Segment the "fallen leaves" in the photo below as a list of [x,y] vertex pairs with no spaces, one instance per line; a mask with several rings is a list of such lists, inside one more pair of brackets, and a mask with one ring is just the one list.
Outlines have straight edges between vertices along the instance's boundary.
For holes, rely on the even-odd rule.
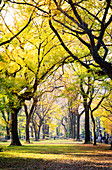
[[68,169],[72,170],[76,169],[80,170],[85,169],[106,169],[112,169],[112,151],[110,150],[108,145],[103,145],[103,144],[95,146],[91,145],[92,144],[87,145],[79,144],[68,144],[70,143],[64,144],[48,144],[43,143],[39,144],[35,144],[29,145],[28,144],[21,147],[9,147],[7,151],[3,152],[0,152],[0,168],[5,169],[12,170],[10,169],[24,170],[29,169],[29,170],[33,169],[48,170],[57,170],[61,169],[68,170]]

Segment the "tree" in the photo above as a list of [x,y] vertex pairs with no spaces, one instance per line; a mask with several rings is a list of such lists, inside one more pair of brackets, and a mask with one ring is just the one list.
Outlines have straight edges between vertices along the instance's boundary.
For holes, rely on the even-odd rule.
[[[32,119],[35,119],[36,124],[38,133],[37,132],[38,136],[37,134],[37,140],[41,139],[40,138],[40,132],[41,128],[43,129],[43,134],[43,138],[45,138],[45,135],[48,128],[49,130],[50,124],[52,121],[52,116],[56,115],[57,113],[57,111],[59,108],[57,104],[55,104],[54,99],[55,101],[54,95],[49,91],[51,93],[46,92],[48,93],[45,93],[39,97],[38,96],[38,100],[35,106],[34,114],[34,118]],[[43,126],[43,128],[42,127]]]
[[[76,93],[75,97],[73,93],[73,97],[72,95],[71,98],[68,99],[68,106],[70,121],[70,136],[75,139],[76,137],[76,130],[75,126],[76,122],[76,116],[78,119],[78,105],[74,105],[75,102],[78,98],[78,94]],[[78,126],[77,133],[77,138],[79,135],[79,130],[78,132],[79,129],[79,125],[80,127],[79,123],[80,124],[78,120],[77,122],[77,128]]]
[[[90,106],[92,101],[90,99],[88,103],[88,101],[90,93],[93,93],[93,91],[91,91],[92,89],[90,91],[90,77],[87,78],[87,80],[84,80],[84,76],[83,78],[79,76],[79,79],[77,81],[79,81],[79,86],[80,84],[79,88],[79,92],[76,93],[76,87],[75,87],[73,82],[72,86],[74,87],[70,87],[71,90],[72,88],[72,92],[74,89],[75,94],[77,94],[75,100],[74,98],[74,102],[76,100],[77,102],[77,96],[80,94],[82,98],[82,101],[85,114],[85,143],[91,142],[90,141],[90,137],[89,122],[89,112]],[[72,109],[73,108],[71,112],[75,114],[75,113],[77,109],[77,107],[75,106],[76,108],[73,107],[75,104],[75,102],[72,106]],[[71,94],[72,96],[72,99],[74,95],[73,91]],[[76,81],[76,84],[75,85],[78,83]],[[69,91],[69,87],[68,89]],[[73,99],[72,100],[73,103]],[[87,87],[84,87],[85,86]]]
[[[83,77],[80,77],[80,93],[83,99],[83,104],[85,115],[85,143],[91,142],[90,141],[90,134],[89,125],[90,127],[89,118],[89,113],[91,113],[91,117],[93,124],[94,140],[94,145],[96,145],[96,137],[95,126],[95,122],[93,114],[94,111],[98,109],[98,108],[106,97],[108,96],[108,92],[105,90],[107,89],[106,85],[104,86],[103,87],[103,82],[101,86],[100,81],[99,79],[96,79],[96,76],[91,74],[91,76],[89,75],[84,76],[83,74]],[[93,108],[93,102],[95,101],[98,100],[98,102]],[[87,78],[85,79],[84,77],[85,77]],[[97,80],[97,84],[96,82]],[[108,83],[107,84],[108,86]]]
[[[112,7],[111,0],[99,1],[100,0],[94,1],[76,1],[78,2],[71,0],[65,1],[61,1],[53,0],[49,5],[49,23],[50,27],[58,38],[61,43],[63,47],[68,53],[71,56],[82,65],[88,69],[89,70],[93,69],[93,67],[95,68],[97,73],[100,74],[105,74],[112,79],[112,71],[111,54],[110,56],[112,46],[111,41],[112,37],[111,37],[112,15]],[[78,54],[77,55],[78,51],[76,43],[81,47],[82,54],[80,54],[80,49]],[[65,35],[67,38],[69,34],[71,42],[66,43]],[[82,50],[85,48],[88,51],[84,54]]]
[[[106,98],[104,100],[99,109],[99,115],[96,116],[99,116],[102,122],[103,122],[103,126],[104,126],[108,134],[109,132],[112,137],[112,93],[110,90],[110,95]],[[112,149],[112,138],[111,141],[111,145],[110,149]]]
[[61,123],[64,128],[65,137],[68,138],[68,130],[66,126],[67,120],[67,116],[63,116],[61,120]]
[[[44,79],[48,74],[52,74],[54,68],[55,71],[68,57],[65,55],[63,58],[63,49],[59,56],[60,46],[58,42],[56,37],[54,36],[49,28],[47,28],[47,24],[45,20],[42,20],[40,16],[40,22],[37,27],[37,20],[32,20],[28,26],[26,30],[26,32],[22,32],[20,37],[18,37],[11,42],[12,43],[7,45],[2,46],[2,59],[0,69],[0,73],[2,78],[5,78],[5,82],[3,85],[8,91],[10,98],[10,106],[12,122],[12,131],[10,132],[14,133],[12,136],[12,141],[11,144],[14,145],[20,145],[19,139],[17,133],[18,133],[17,124],[17,114],[24,104],[25,100],[30,100],[34,95],[36,91],[38,86]],[[29,12],[30,8],[27,12],[27,9],[23,9],[25,13],[24,12],[24,17],[28,17],[29,16]],[[21,26],[20,21],[17,26]],[[20,14],[21,12],[21,8],[17,9],[20,10]],[[14,139],[13,138],[15,136],[16,136]],[[56,44],[53,43],[55,42]]]
[[[17,21],[14,25],[12,22],[14,22],[13,19],[15,19],[15,21],[16,21],[17,18],[14,18],[11,16],[10,10],[11,10],[14,16],[18,17],[17,14],[18,16],[16,8],[11,7],[9,3],[8,2],[8,1],[1,0],[0,3],[1,7],[0,5],[0,13],[1,11],[0,18],[1,22],[0,29],[1,39],[0,43],[0,47],[3,47],[1,46],[6,45],[10,43],[16,38],[19,42],[21,46],[22,42],[21,41],[18,37],[28,26],[32,20],[32,16],[34,11],[31,10],[30,16],[29,17],[27,23],[24,24],[24,27],[23,25],[24,21],[24,17],[20,18],[22,19],[23,18],[22,22],[21,23],[20,29],[21,28],[19,31],[16,24],[17,24]],[[10,23],[10,27],[7,23],[6,20],[10,20],[11,20],[12,25]],[[5,14],[4,12],[5,10]],[[14,28],[12,27],[14,26]],[[7,18],[8,16],[8,19]],[[13,31],[12,29],[13,28]]]
[[[77,70],[76,74],[74,71],[74,65],[71,65],[71,67],[73,70],[71,70],[72,73],[72,71],[74,72],[73,74],[75,75],[71,76],[70,76],[70,78],[68,82],[68,79],[67,82],[65,86],[65,91],[67,92],[65,92],[69,102],[69,112],[75,115],[79,115],[77,114],[78,110],[78,106],[79,107],[81,103],[79,95],[80,96],[81,94],[82,100],[84,111],[81,113],[85,112],[85,143],[86,143],[90,142],[90,138],[89,123],[89,111],[92,100],[91,101],[92,97],[88,103],[88,100],[90,96],[90,91],[93,95],[93,91],[90,83],[91,79],[90,80],[90,75],[87,75],[87,73],[85,73],[86,75],[85,77],[84,72],[83,74],[80,67],[80,70],[77,66]],[[68,74],[70,75],[70,74],[71,73],[66,73],[66,76],[67,77],[69,77],[69,76],[67,76]],[[70,81],[71,78],[72,77],[72,81],[71,79]]]
[[[41,107],[43,108],[44,106],[42,107],[40,103],[39,105],[41,98],[43,102],[43,99],[46,93],[49,93],[49,96],[51,92],[51,95],[53,91],[64,86],[59,85],[56,85],[58,79],[57,77],[57,81],[54,77],[50,76],[49,79],[45,80],[45,82],[41,83],[40,84],[38,87],[37,93],[36,91],[34,98],[33,96],[32,101],[30,101],[30,105],[29,103],[30,109],[27,104],[24,103],[24,107],[26,116],[26,142],[30,143],[29,134],[29,129],[31,118],[32,117],[32,121],[34,116],[34,114],[35,112],[38,117],[40,121],[39,120],[38,126],[38,137],[35,138],[38,139],[40,138],[40,129],[44,122],[44,117],[46,117],[48,113],[50,108],[48,109],[46,106],[46,113],[44,108],[43,111],[41,111],[43,114],[42,116],[40,112]],[[35,131],[36,134],[36,128],[37,129],[35,125],[35,121],[33,121],[33,127],[34,125]],[[53,79],[51,84],[51,80],[52,78],[54,78],[54,81]],[[46,101],[48,97],[46,94]],[[48,104],[51,99],[48,99],[50,100],[47,102]],[[37,136],[37,135],[34,135],[36,136]],[[32,116],[33,115],[33,118]]]
[[[48,74],[52,74],[53,69],[56,70],[60,65],[64,65],[65,62],[70,62],[74,60],[78,61],[82,65],[87,68],[88,72],[95,70],[98,75],[105,74],[112,79],[111,51],[111,25],[112,17],[111,13],[112,9],[111,0],[107,1],[89,1],[83,1],[73,2],[72,0],[64,1],[59,1],[54,0],[50,1],[38,1],[38,3],[34,1],[13,1],[9,0],[7,1],[1,1],[1,5],[0,9],[1,13],[1,17],[3,22],[0,26],[2,31],[1,32],[2,39],[1,42],[1,47],[2,55],[0,55],[1,60],[0,63],[0,68],[1,78],[5,80],[6,89],[8,89],[10,94],[9,96],[10,102],[10,109],[12,113],[13,125],[17,118],[17,114],[18,112],[24,104],[25,100],[30,100],[36,92],[38,86],[44,79]],[[9,13],[10,9],[14,9],[13,10],[14,21],[10,24],[6,22],[6,18],[3,11],[6,11],[6,17]],[[17,121],[16,126],[12,126],[12,131],[17,134]],[[73,58],[73,60],[68,60],[69,56]],[[16,141],[11,143],[17,145],[16,142],[20,143]],[[48,26],[48,19],[49,21],[50,30]],[[16,116],[13,115],[15,111]],[[17,138],[19,137],[15,135]]]
[[[24,2],[26,1],[19,2],[15,0],[16,1],[13,1],[9,0],[8,2],[25,6],[27,8],[31,7],[37,9],[41,15],[45,16],[49,18],[49,23],[50,27],[58,38],[61,44],[66,51],[71,57],[89,70],[93,70],[93,68],[96,69],[97,74],[105,74],[112,79],[112,72],[111,55],[110,55],[112,43],[111,45],[111,35],[112,11],[112,7],[111,0],[99,1],[100,0],[86,1],[84,0],[75,2],[72,0],[65,1],[60,0],[60,1],[56,0],[48,1],[43,0],[42,2],[38,1],[38,3],[34,1]],[[79,45],[81,49],[81,50],[78,49]],[[47,6],[47,8],[43,7]],[[79,50],[79,54],[77,54],[78,52]]]
[[[94,126],[94,144],[96,144],[96,138],[95,125],[95,121],[93,116],[93,112],[98,109],[102,102],[108,95],[110,93],[109,90],[110,89],[111,89],[110,83],[110,79],[106,79],[105,81],[105,77],[100,76],[102,77],[97,76],[95,72],[91,73],[91,72],[88,73],[77,64],[75,62],[74,66],[73,64],[69,64],[70,66],[69,73],[65,73],[65,77],[69,79],[66,80],[66,92],[65,94],[69,100],[69,109],[71,113],[73,113],[78,116],[79,115],[82,115],[85,111],[85,143],[91,142],[90,141],[90,130],[89,125],[90,127],[89,118],[90,120],[89,115],[91,112],[91,116]],[[81,104],[82,103],[83,105],[83,110],[78,114],[78,108]],[[73,69],[73,73],[71,69],[71,67]],[[94,101],[96,102],[93,106]],[[68,72],[68,66],[67,68],[67,72]],[[72,77],[71,75],[72,73]],[[102,85],[101,83],[102,81]]]
[[91,110],[91,106],[90,108],[91,118],[93,123],[93,127],[94,141],[94,145],[96,145],[96,130],[95,129],[96,125],[95,120],[93,114],[94,111],[98,109],[98,108],[106,97],[107,96],[102,96],[102,97],[99,102],[94,108],[94,109]]
[[[29,143],[30,143],[29,132],[29,128],[32,115],[34,111],[35,106],[37,101],[37,98],[33,98],[33,104],[32,102],[31,107],[32,108],[28,109],[26,103],[24,103],[24,107],[26,118],[26,126],[25,131],[26,129],[25,133],[26,131],[26,142]],[[29,109],[29,114],[28,112]]]
[[[68,102],[68,111],[69,115],[67,116],[71,119],[69,120],[70,122],[69,137],[75,138],[77,136],[77,140],[80,140],[80,118],[81,116],[84,112],[84,110],[80,112],[79,109],[79,107],[81,103],[79,89],[79,83],[75,83],[76,79],[75,81],[74,71],[71,68],[68,67],[66,71],[67,73],[64,74],[63,77],[62,81],[64,81],[64,85],[65,89],[62,93],[63,93],[62,95],[67,98]],[[76,134],[76,130],[75,125],[77,121],[77,135]],[[69,72],[68,73],[68,68],[69,68]]]

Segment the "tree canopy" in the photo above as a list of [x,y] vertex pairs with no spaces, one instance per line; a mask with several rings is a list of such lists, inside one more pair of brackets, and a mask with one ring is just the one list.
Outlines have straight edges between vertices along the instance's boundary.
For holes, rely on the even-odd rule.
[[[26,100],[34,99],[36,95],[39,97],[46,91],[53,91],[57,86],[57,79],[61,80],[59,83],[67,89],[62,93],[69,99],[69,103],[73,103],[75,104],[69,107],[75,108],[83,103],[85,115],[88,120],[88,128],[89,126],[89,110],[91,114],[103,103],[101,107],[107,115],[107,110],[111,115],[111,97],[112,63],[112,0],[94,0],[90,1],[84,0],[41,0],[34,1],[36,0],[1,0],[0,3],[0,82],[1,80],[0,89],[0,100],[1,106],[0,108],[2,115],[11,113],[12,125],[12,132],[17,131],[17,117],[20,110],[25,104]],[[38,88],[41,83],[46,88],[40,90]],[[69,68],[71,62],[72,72]],[[77,95],[82,97],[78,98],[77,99]],[[87,132],[89,135],[89,127]],[[60,71],[60,67],[63,69]],[[97,105],[94,104],[94,100]]]

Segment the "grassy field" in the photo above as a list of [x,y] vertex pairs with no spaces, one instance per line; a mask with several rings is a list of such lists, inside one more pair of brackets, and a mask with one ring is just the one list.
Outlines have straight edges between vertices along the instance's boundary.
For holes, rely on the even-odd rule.
[[0,152],[0,169],[7,170],[34,170],[32,169],[39,170],[81,170],[85,169],[89,170],[93,169],[94,170],[102,169],[106,170],[112,169],[112,151],[108,149],[111,146],[104,144],[99,144],[96,146],[91,145],[93,144],[88,144],[76,143],[72,140],[53,140],[49,141],[44,141],[34,142],[30,144],[25,144],[23,141],[23,146],[20,147],[16,146],[12,146],[8,147],[9,143],[5,142],[1,142],[0,145],[4,146],[4,151]]

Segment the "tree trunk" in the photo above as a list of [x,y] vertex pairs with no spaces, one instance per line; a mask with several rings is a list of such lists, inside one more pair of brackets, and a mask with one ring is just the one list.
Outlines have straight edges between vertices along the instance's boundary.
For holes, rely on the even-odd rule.
[[77,139],[79,142],[80,138],[80,115],[77,115]]
[[72,138],[73,138],[73,115],[74,114],[70,113],[70,127],[69,132],[70,130],[69,135],[70,133],[69,137]]
[[8,125],[6,125],[6,128],[7,136],[6,137],[8,141],[10,138],[10,129],[9,124],[10,118],[10,114],[11,113],[7,112],[8,118]]
[[94,143],[92,144],[96,145],[96,138],[95,125],[95,120],[93,123],[93,127],[94,139]]
[[45,124],[44,124],[42,129],[43,135],[43,139],[45,139]]
[[76,135],[76,130],[75,126],[76,122],[76,117],[74,113],[73,116],[73,139],[75,139]]
[[18,111],[13,112],[15,113],[11,113],[11,144],[9,145],[21,146],[22,146],[22,145],[19,140],[18,134],[17,123],[17,117]]
[[96,145],[96,135],[95,126],[95,122],[92,112],[91,113],[91,118],[93,123],[93,127],[94,139],[93,145]]
[[29,123],[28,119],[29,117],[27,113],[26,116],[26,142],[29,143],[30,143],[29,134]]
[[37,132],[37,130],[35,124],[33,123],[34,130],[35,136],[35,141],[38,141]]
[[34,99],[32,106],[30,110],[30,112],[28,115],[28,111],[27,106],[25,103],[24,106],[26,117],[26,142],[29,143],[30,143],[29,133],[29,129],[31,117],[32,116],[35,105],[35,101]]
[[1,111],[3,119],[5,120],[6,124],[6,132],[7,134],[5,138],[8,140],[10,139],[10,132],[9,123],[10,119],[9,112],[7,112],[7,118],[8,116],[7,120],[4,112],[5,111]]
[[[56,135],[58,139],[59,136],[59,127],[57,127],[56,130]],[[44,133],[45,133],[45,132],[44,131]]]
[[46,137],[49,137],[49,126],[50,125],[46,124]]
[[6,133],[7,131],[6,139],[9,140],[10,138],[10,130],[8,126],[6,124]]
[[31,137],[33,138],[34,137],[33,134],[33,126],[30,126],[31,132]]
[[27,120],[26,125],[26,142],[29,143],[30,143],[29,132],[29,124]]
[[[63,122],[64,116],[61,121],[61,123],[64,128],[64,130],[65,134],[64,134],[66,138],[68,138],[67,131],[67,129],[64,123]],[[70,138],[70,134],[69,132],[69,136]]]
[[85,107],[85,144],[90,143],[90,137],[89,124],[89,109],[87,105]]
[[40,138],[40,134],[41,124],[38,129],[38,136],[37,137],[39,141]]

